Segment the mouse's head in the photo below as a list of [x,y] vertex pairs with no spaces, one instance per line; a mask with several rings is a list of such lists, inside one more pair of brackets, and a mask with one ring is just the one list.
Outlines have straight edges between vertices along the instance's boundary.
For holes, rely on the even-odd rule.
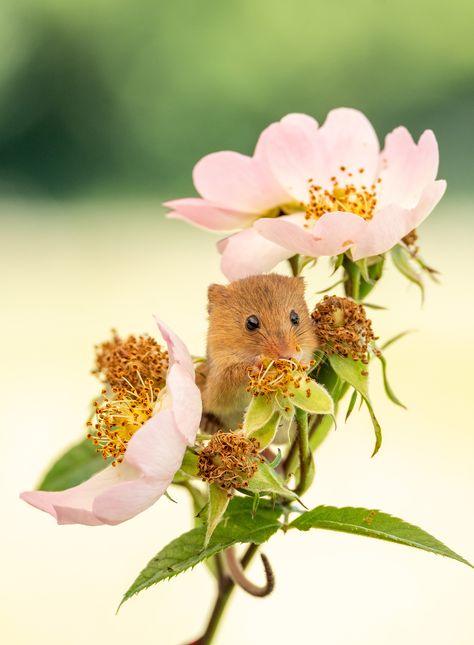
[[272,359],[281,358],[292,358],[309,363],[318,344],[304,296],[304,282],[302,278],[288,277],[276,274],[253,276],[242,279],[225,286],[214,284],[208,290],[209,306],[208,356],[221,368],[237,363],[254,363],[261,355]]

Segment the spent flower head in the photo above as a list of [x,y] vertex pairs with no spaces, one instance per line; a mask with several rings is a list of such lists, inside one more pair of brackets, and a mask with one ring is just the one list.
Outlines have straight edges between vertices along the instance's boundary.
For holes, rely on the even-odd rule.
[[[368,349],[376,339],[372,327],[372,321],[367,318],[364,307],[347,297],[326,296],[316,306],[312,314],[321,350],[330,355],[335,353],[345,357],[351,357],[355,360],[361,360],[363,364],[368,364]],[[374,352],[379,352],[375,347]]]
[[199,477],[210,484],[216,484],[221,488],[228,491],[231,496],[234,489],[247,487],[250,479],[255,475],[259,462],[263,460],[259,455],[260,444],[256,439],[247,437],[242,431],[227,432],[219,431],[212,437],[208,443],[199,453],[198,466]]
[[260,396],[270,396],[280,392],[285,397],[290,396],[289,391],[290,386],[299,387],[303,379],[310,379],[307,375],[307,370],[315,363],[312,361],[308,364],[301,363],[294,359],[271,359],[263,357],[260,366],[250,368],[248,372],[249,378],[249,383],[246,390],[255,397]]
[[126,385],[139,390],[145,382],[155,389],[159,390],[164,386],[169,363],[168,352],[162,348],[156,340],[146,335],[130,335],[123,340],[114,329],[112,332],[112,339],[96,346],[95,367],[93,371],[102,381],[108,384],[113,388],[121,388]]

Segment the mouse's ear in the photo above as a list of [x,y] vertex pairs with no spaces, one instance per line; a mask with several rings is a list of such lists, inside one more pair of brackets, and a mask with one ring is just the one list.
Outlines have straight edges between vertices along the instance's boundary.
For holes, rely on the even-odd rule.
[[216,284],[211,284],[208,288],[208,313],[211,313],[212,308],[215,304],[224,302],[225,297],[226,293],[226,287],[222,285]]
[[292,277],[291,279],[293,280],[295,291],[301,295],[304,296],[305,288],[305,283],[304,279],[300,276],[296,276],[298,277]]

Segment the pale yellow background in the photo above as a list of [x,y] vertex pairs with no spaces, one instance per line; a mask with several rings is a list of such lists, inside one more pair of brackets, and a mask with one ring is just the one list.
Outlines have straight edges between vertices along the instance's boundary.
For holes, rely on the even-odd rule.
[[[110,326],[126,332],[155,332],[151,314],[158,313],[184,338],[193,353],[203,352],[206,329],[206,286],[221,279],[213,236],[174,221],[163,226],[159,203],[62,205],[3,202],[1,271],[2,293],[2,417],[0,463],[2,505],[0,610],[2,642],[12,645],[94,645],[98,643],[157,645],[180,645],[198,637],[214,594],[211,580],[203,566],[147,591],[114,613],[121,596],[143,565],[165,544],[191,525],[189,502],[177,491],[178,506],[165,499],[142,515],[118,527],[56,526],[52,518],[18,501],[19,491],[34,487],[50,460],[81,435],[89,401],[98,388],[90,374],[94,343],[107,337]],[[373,315],[377,332],[384,338],[409,327],[419,330],[388,351],[391,382],[409,410],[398,409],[383,398],[377,366],[373,365],[372,394],[384,431],[384,445],[375,459],[370,458],[374,438],[366,412],[361,412],[333,431],[317,457],[318,476],[305,504],[361,505],[385,510],[423,527],[469,559],[474,560],[473,390],[472,386],[474,310],[472,302],[472,204],[447,202],[422,228],[422,253],[442,271],[442,286],[428,285],[427,304],[420,310],[418,292],[391,269],[370,299],[391,308]],[[276,592],[262,601],[238,592],[216,643],[224,645],[261,642],[366,645],[417,643],[471,645],[474,641],[474,572],[459,563],[396,545],[322,531],[276,535],[265,548],[276,572]],[[330,284],[326,268],[318,269],[308,289],[308,302],[315,304],[315,291]],[[256,562],[251,574],[257,579],[262,574]]]

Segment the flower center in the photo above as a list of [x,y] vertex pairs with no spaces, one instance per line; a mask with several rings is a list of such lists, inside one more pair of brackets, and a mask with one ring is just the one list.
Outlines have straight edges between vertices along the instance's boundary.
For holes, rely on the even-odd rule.
[[121,387],[112,387],[112,397],[107,397],[107,390],[103,390],[101,402],[95,401],[95,424],[90,421],[86,424],[93,430],[86,436],[97,447],[97,451],[101,454],[104,459],[113,458],[112,465],[115,466],[123,461],[123,457],[129,441],[133,435],[152,415],[156,399],[156,395],[153,389],[153,381],[149,380],[147,384],[143,384],[138,390],[132,386],[128,389]]
[[90,429],[87,437],[95,446],[104,459],[112,459],[113,466],[121,463],[129,441],[135,432],[151,417],[160,392],[166,382],[166,376],[169,362],[168,355],[155,340],[145,335],[135,336],[131,335],[124,339],[120,338],[116,331],[112,330],[112,339],[96,346],[96,365],[93,371],[105,385],[100,400],[95,402],[94,422],[87,423]]
[[259,368],[251,368],[249,371],[249,384],[246,390],[254,396],[268,396],[280,392],[286,397],[288,394],[288,387],[291,385],[298,387],[302,379],[307,377],[306,372],[309,366],[302,364],[295,360],[283,359],[279,359],[271,360],[264,357],[262,364]]
[[[307,204],[302,204],[305,208],[305,216],[306,220],[318,219],[328,212],[351,212],[369,221],[374,214],[377,203],[376,183],[380,183],[380,178],[370,186],[364,185],[357,185],[352,181],[353,173],[347,171],[345,166],[341,166],[340,170],[346,175],[346,182],[341,184],[335,176],[331,177],[332,188],[328,190],[317,184],[312,179],[308,179],[309,200]],[[359,168],[359,174],[364,174],[364,168]]]

